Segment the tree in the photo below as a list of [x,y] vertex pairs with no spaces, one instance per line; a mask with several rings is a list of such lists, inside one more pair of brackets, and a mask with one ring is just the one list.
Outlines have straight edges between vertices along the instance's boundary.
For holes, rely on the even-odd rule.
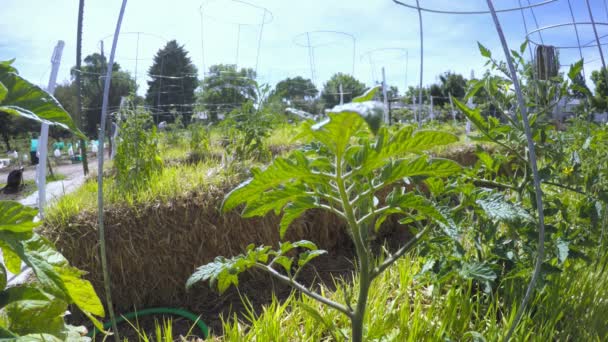
[[228,113],[234,109],[239,108],[247,101],[257,101],[257,84],[255,80],[256,74],[254,70],[250,68],[237,70],[236,65],[228,65],[220,64],[211,66],[208,73],[203,82],[201,91],[198,95],[198,101],[199,107],[207,112],[212,120],[217,120],[219,114],[224,114]]
[[445,99],[444,96],[443,87],[439,84],[433,84],[428,88],[429,95],[433,97],[433,104],[436,106],[443,106],[450,99]]
[[[103,81],[107,64],[106,57],[95,53],[86,57],[80,73],[81,85],[81,90],[83,98],[83,118],[85,122],[81,122],[85,133],[90,136],[97,136],[97,128],[99,127],[103,93]],[[122,98],[128,96],[136,92],[136,83],[128,72],[121,70],[119,63],[114,63],[109,98],[109,107],[111,111],[119,108]],[[75,117],[78,109],[78,90],[77,81],[71,84],[59,86],[55,93],[60,103]],[[78,68],[74,67],[71,72],[74,77],[78,74]],[[72,105],[75,100],[77,105]]]
[[352,76],[341,73],[336,73],[324,85],[322,94],[321,96],[325,103],[327,108],[331,108],[339,104],[340,104],[340,85],[342,85],[343,97],[343,103],[351,102],[353,98],[362,95],[365,91],[366,87],[365,84],[359,81]]
[[591,75],[591,79],[595,86],[595,91],[593,101],[593,105],[597,110],[601,111],[605,111],[608,107],[607,103],[608,93],[608,86],[606,83],[606,69],[600,70],[602,71],[597,70],[593,71]]
[[319,91],[310,79],[305,79],[302,77],[298,76],[293,78],[288,78],[279,82],[272,93],[271,98],[279,100],[283,102],[288,102],[291,107],[292,107],[310,112],[315,98],[318,95]]
[[151,80],[147,82],[149,87],[146,94],[146,103],[156,109],[155,122],[164,121],[174,122],[174,116],[170,113],[175,111],[182,116],[182,122],[188,124],[192,115],[195,98],[195,90],[198,86],[197,69],[192,62],[188,54],[183,45],[179,46],[176,40],[172,40],[156,53],[152,66],[149,68],[148,75]]
[[439,76],[444,95],[450,94],[454,97],[461,99],[465,96],[466,92],[467,80],[460,74],[453,73],[448,71],[443,74]]
[[[404,99],[406,103],[411,104],[414,99],[415,103],[418,103],[419,99],[419,91],[420,87],[416,86],[417,87],[409,86],[405,94]],[[422,102],[424,103],[428,102],[429,98],[429,89],[427,88],[423,88],[422,95]]]
[[399,90],[397,86],[389,86],[388,90],[387,91],[387,96],[389,100],[391,100],[396,99],[400,97]]

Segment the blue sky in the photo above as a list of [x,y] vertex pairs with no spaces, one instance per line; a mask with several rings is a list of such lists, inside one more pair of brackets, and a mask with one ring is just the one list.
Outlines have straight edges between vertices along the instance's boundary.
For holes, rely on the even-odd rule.
[[[368,85],[380,79],[380,67],[385,66],[388,82],[403,90],[406,85],[417,85],[419,74],[419,36],[417,12],[394,4],[391,0],[248,0],[253,4],[267,8],[273,15],[267,14],[260,46],[258,68],[259,82],[273,84],[282,79],[299,75],[311,78],[310,55],[308,49],[299,45],[308,43],[304,32],[325,31],[341,31],[356,37],[354,65],[354,75]],[[188,50],[202,77],[203,66],[219,63],[238,63],[239,67],[255,67],[260,27],[264,12],[253,7],[241,5],[231,0],[191,1],[129,0],[117,50],[117,62],[137,77],[141,93],[145,93],[148,68],[156,51],[167,40],[175,39]],[[58,79],[60,83],[70,79],[69,70],[75,63],[76,24],[78,0],[3,0],[0,17],[0,60],[16,58],[15,64],[21,74],[35,83],[46,85],[50,70],[50,56],[58,39],[66,43]],[[423,13],[425,39],[424,84],[435,83],[438,74],[450,70],[469,76],[472,69],[478,74],[483,72],[483,61],[477,49],[477,40],[491,49],[495,56],[502,56],[496,31],[489,15],[464,16]],[[351,73],[353,69],[353,47],[351,37],[327,33],[310,35],[314,50],[315,81],[319,87],[336,71]],[[100,50],[99,41],[103,39],[108,53],[121,0],[87,0],[85,6],[83,56]],[[534,10],[540,27],[571,22],[567,0],[558,0]],[[499,14],[511,48],[516,48],[526,39],[521,11]],[[453,10],[457,1],[461,10],[487,9],[485,0],[421,0],[422,6]],[[543,39],[547,45],[576,45],[576,38],[573,27],[565,27],[544,32]],[[608,22],[605,0],[590,0],[596,22]],[[583,50],[587,70],[598,69],[600,65],[597,47]],[[588,22],[589,16],[584,0],[571,0],[577,21]],[[578,49],[560,51],[562,65],[578,61]],[[509,8],[529,0],[494,0],[496,8]],[[587,43],[593,40],[591,26],[579,27],[582,42]],[[529,30],[536,28],[531,11],[524,12]],[[202,36],[199,8],[202,2],[206,3]],[[600,36],[608,34],[608,26],[598,26]],[[370,56],[369,50],[392,48],[374,52]],[[145,32],[139,35],[126,32]],[[412,0],[403,0],[408,3],[416,3]],[[534,3],[545,0],[530,0]]]

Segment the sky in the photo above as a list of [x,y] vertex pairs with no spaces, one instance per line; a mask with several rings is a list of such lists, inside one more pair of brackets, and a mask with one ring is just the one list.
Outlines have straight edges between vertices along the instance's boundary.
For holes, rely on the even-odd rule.
[[[387,82],[403,91],[405,87],[418,85],[420,75],[420,35],[417,11],[397,5],[391,0],[249,0],[245,3],[234,0],[129,0],[117,46],[115,61],[136,77],[141,95],[147,88],[147,72],[155,52],[169,40],[175,39],[184,46],[199,71],[199,79],[210,65],[220,63],[257,68],[258,82],[273,85],[284,78],[299,76],[312,79],[319,89],[336,71],[351,74],[369,86],[381,80],[381,67],[385,68]],[[46,86],[51,69],[50,60],[54,47],[59,39],[66,42],[57,83],[69,82],[70,69],[75,63],[78,0],[0,0],[2,4],[0,15],[0,60],[16,59],[14,64],[22,76],[39,85]],[[438,75],[447,71],[460,73],[469,78],[473,70],[479,76],[484,70],[484,60],[479,53],[477,41],[489,48],[497,58],[504,57],[491,15],[451,15],[423,12],[424,51],[423,83],[427,85],[438,81]],[[86,0],[84,13],[83,56],[100,51],[101,41],[108,56],[121,0]],[[572,22],[567,0],[556,0],[523,13],[528,30]],[[517,49],[527,37],[521,10],[498,14],[511,49]],[[570,25],[542,31],[542,36],[530,34],[532,40],[554,46],[577,46],[574,27]],[[486,0],[420,0],[422,7],[446,10],[487,10]],[[589,0],[598,28],[599,36],[608,35],[608,11],[605,0]],[[587,75],[601,66],[598,48],[589,46],[583,50]],[[585,0],[570,0],[577,22],[591,22]],[[568,65],[580,59],[578,49],[561,49],[560,63]],[[578,25],[580,41],[585,44],[595,41],[591,25]],[[497,9],[512,8],[529,0],[494,0]],[[415,0],[401,0],[409,4],[415,4]],[[530,0],[534,4],[548,0]]]

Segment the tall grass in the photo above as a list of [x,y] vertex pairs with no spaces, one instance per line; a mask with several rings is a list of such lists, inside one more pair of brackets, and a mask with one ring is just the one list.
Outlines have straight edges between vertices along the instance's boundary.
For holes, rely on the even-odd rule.
[[[423,282],[415,276],[420,270],[423,260],[407,257],[399,262],[380,277],[371,290],[365,333],[368,341],[498,341],[504,337],[516,311],[516,304],[525,290],[523,282],[507,281],[499,286],[499,290],[489,295],[477,290],[477,286],[470,282],[449,284],[438,287]],[[608,336],[608,275],[599,266],[569,267],[563,274],[556,276],[538,293],[514,335],[513,341],[605,341]],[[349,325],[346,318],[306,297],[301,298],[294,295],[283,303],[275,299],[258,316],[250,309],[243,319],[234,317],[224,321],[224,335],[215,337],[214,341],[346,341],[349,337]],[[333,299],[342,300],[345,288],[355,291],[357,285],[338,282],[337,290],[331,291],[325,287],[321,289]]]
[[[208,161],[192,165],[181,165],[164,168],[161,172],[152,175],[149,183],[144,187],[140,187],[129,192],[123,191],[112,181],[104,182],[104,197],[108,206],[119,205],[129,206],[159,202],[166,202],[172,199],[187,195],[192,192],[205,189],[211,186],[225,184],[238,176],[227,170],[221,169],[218,163],[213,161]],[[93,181],[87,181],[84,185],[74,192],[64,196],[53,204],[48,210],[46,219],[54,221],[59,220],[69,223],[70,218],[84,211],[94,211],[96,205],[97,183]]]

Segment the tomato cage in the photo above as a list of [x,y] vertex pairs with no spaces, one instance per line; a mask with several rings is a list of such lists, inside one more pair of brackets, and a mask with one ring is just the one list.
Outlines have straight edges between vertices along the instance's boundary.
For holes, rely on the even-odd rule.
[[[423,12],[438,14],[453,15],[495,15],[499,13],[522,11],[526,9],[531,9],[556,2],[558,0],[539,0],[534,2],[527,0],[527,4],[522,4],[521,0],[515,5],[509,3],[505,5],[505,1],[499,1],[502,7],[494,7],[494,3],[490,0],[487,1],[487,5],[483,6],[485,1],[471,1],[466,3],[460,2],[441,0],[436,0],[429,3],[424,7],[420,5],[420,0],[393,0],[394,3],[406,8],[418,11],[419,27],[420,57],[419,88],[419,103],[422,103],[423,97],[424,56],[424,41],[423,18]],[[415,118],[420,128],[421,126],[422,106],[419,106]]]
[[[317,84],[318,79],[317,58],[320,50],[327,48],[334,48],[339,47],[350,48],[352,52],[351,61],[352,59],[351,69],[347,71],[354,76],[355,71],[356,37],[352,34],[340,31],[321,30],[319,31],[311,31],[300,33],[293,38],[293,44],[308,49],[308,55],[311,78],[314,84]],[[331,58],[321,58],[326,64],[332,59],[336,64],[331,66],[333,70],[339,70],[340,62],[341,58],[336,58],[337,53],[333,53]]]
[[[539,27],[538,23],[536,23],[536,28],[530,31],[526,27],[526,37],[530,44],[534,46],[551,46],[560,52],[560,59],[565,54],[571,59],[584,60],[582,71],[583,77],[586,77],[585,65],[594,64],[599,60],[601,63],[602,68],[606,68],[605,60],[602,47],[608,45],[606,39],[608,36],[608,32],[601,34],[599,30],[608,31],[608,22],[604,21],[596,21],[589,0],[585,0],[588,17],[582,20],[576,18],[572,5],[571,0],[567,0],[569,13],[572,21]],[[569,36],[573,36],[577,39],[573,42],[561,43],[556,43],[558,39]],[[598,55],[592,56],[592,58],[586,58],[589,54],[588,50],[597,51]],[[604,0],[603,5],[608,19],[608,6]],[[574,50],[579,54],[573,57],[570,52]],[[567,66],[570,64],[560,64],[560,66]]]
[[[131,32],[120,32],[118,38],[120,46],[128,46],[133,50],[122,49],[122,54],[116,56],[116,60],[120,65],[122,70],[129,71],[137,84],[138,80],[144,80],[148,77],[154,77],[154,75],[148,75],[147,70],[152,64],[155,53],[167,43],[169,40],[159,34],[137,31]],[[110,47],[112,35],[108,35],[99,39],[98,49],[101,55],[105,57],[106,49]],[[100,74],[100,78],[105,78],[105,74]],[[138,85],[138,89],[144,89]]]
[[[201,37],[201,59],[204,79],[207,75],[207,65],[227,59],[223,57],[229,50],[234,50],[234,63],[237,68],[242,64],[253,66],[253,70],[257,73],[260,61],[260,56],[264,27],[274,20],[272,12],[266,8],[252,3],[240,0],[207,0],[202,2],[199,8]],[[257,46],[242,51],[242,41],[250,41],[257,42]],[[234,47],[227,43],[225,37],[235,35]],[[222,35],[214,34],[218,29],[222,30]],[[252,49],[256,52],[251,54]]]
[[[359,56],[360,62],[367,61],[369,66],[371,79],[374,84],[382,82],[382,69],[386,67],[390,68],[389,74],[394,73],[403,76],[403,82],[404,90],[407,90],[408,84],[408,74],[409,54],[408,49],[397,47],[384,47],[366,51]],[[392,84],[400,84],[401,82],[388,82]],[[389,81],[391,79],[389,75]]]

